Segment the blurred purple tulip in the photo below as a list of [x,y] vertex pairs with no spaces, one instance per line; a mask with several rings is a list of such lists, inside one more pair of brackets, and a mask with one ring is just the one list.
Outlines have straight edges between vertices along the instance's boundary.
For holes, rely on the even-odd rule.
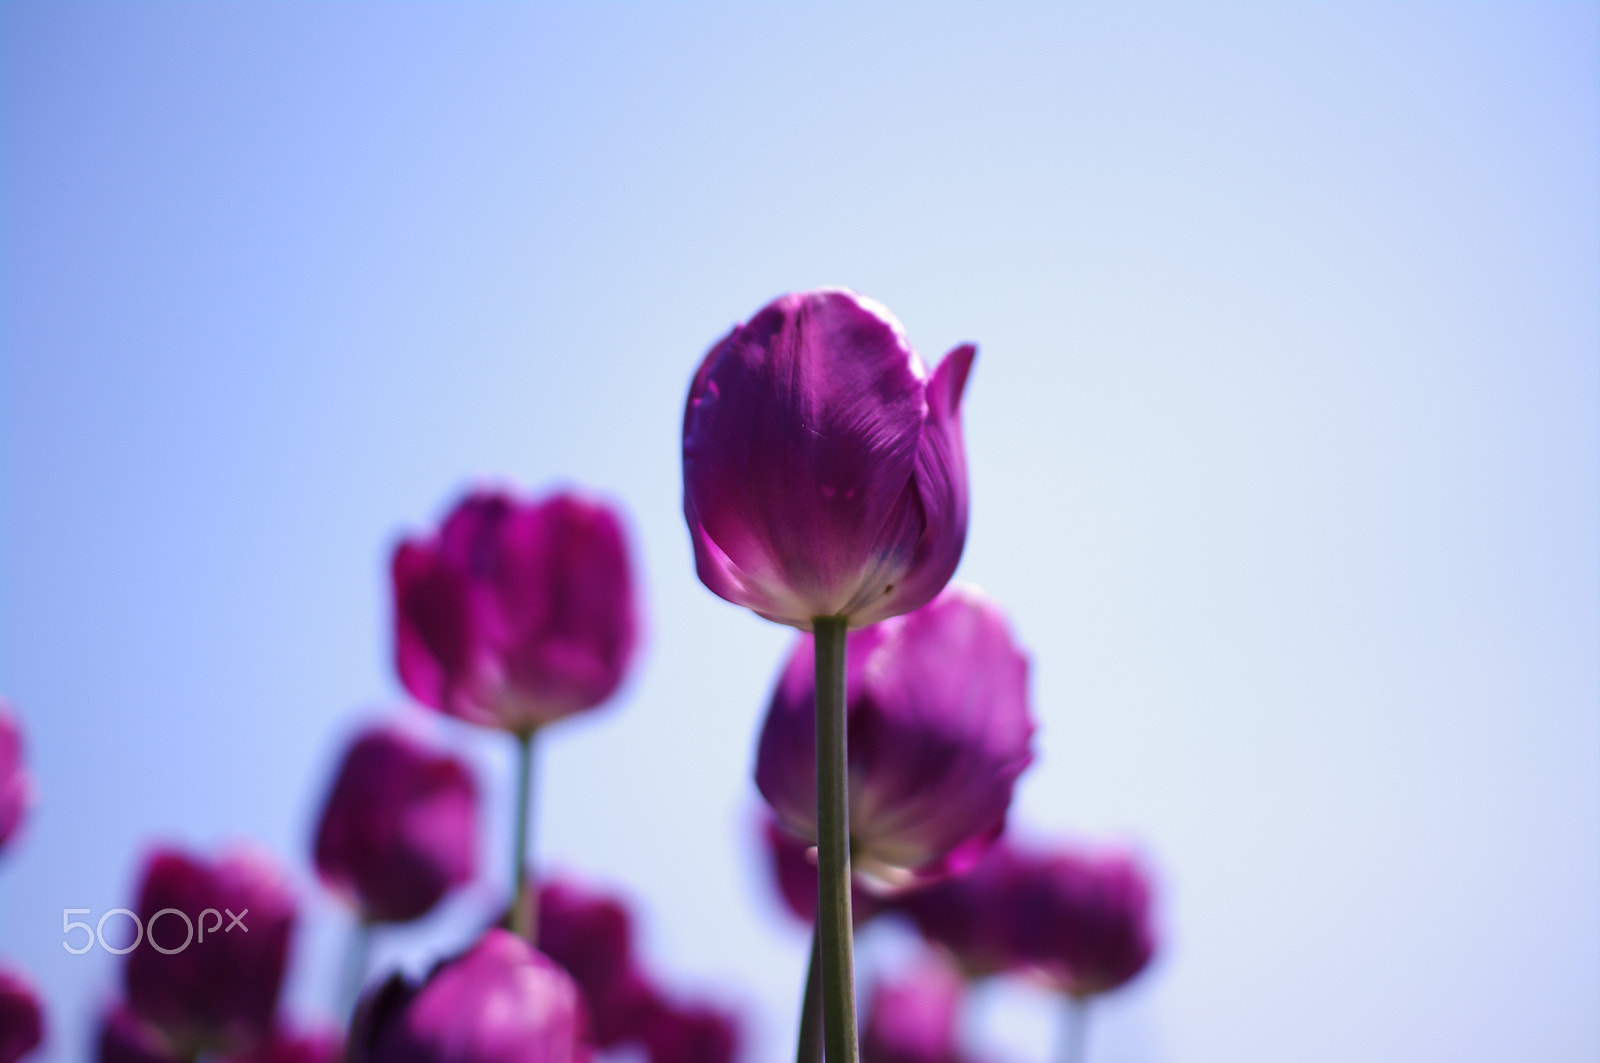
[[[1002,830],[1017,777],[1030,762],[1033,730],[1027,695],[1027,663],[998,607],[970,588],[952,587],[918,611],[851,633],[848,640],[847,720],[850,832],[854,867],[892,883],[956,872],[970,865]],[[804,838],[816,839],[815,717],[812,637],[802,634],[779,680],[758,745],[756,785],[788,830]]]
[[[269,1035],[286,962],[294,915],[294,900],[284,877],[264,856],[250,851],[233,852],[210,864],[174,850],[156,850],[147,858],[142,875],[136,912],[150,932],[128,956],[123,976],[130,1010],[161,1033],[176,1054],[188,1058],[200,1051],[226,1056],[251,1051]],[[194,938],[185,945],[184,918],[193,921]]]
[[650,1063],[732,1063],[738,1056],[741,1040],[741,1031],[737,1019],[729,1014],[707,1005],[666,1005],[659,1010],[650,1025],[645,1038]]
[[[804,924],[812,925],[816,918],[818,883],[818,872],[813,843],[797,837],[781,827],[773,817],[764,816],[761,825],[766,851],[774,881],[787,909]],[[864,887],[860,876],[852,876],[852,912],[854,925],[860,926],[879,911],[879,902],[876,895]]]
[[539,945],[543,952],[562,966],[577,984],[588,1007],[596,1047],[606,1048],[641,1039],[658,1006],[656,990],[640,968],[634,953],[632,918],[621,899],[594,891],[568,878],[555,878],[542,883],[539,895],[540,928]]
[[119,1004],[103,1016],[96,1042],[96,1063],[186,1063],[186,1058],[178,1054],[166,1044],[159,1033],[141,1020],[124,1004]]
[[1040,976],[1065,993],[1081,998],[1115,989],[1142,972],[1156,949],[1149,876],[1132,856],[1121,851],[1093,852],[1064,847],[1038,853],[1002,842],[967,874],[907,895],[900,904],[930,941],[945,946],[971,975],[1025,970]]
[[930,956],[899,979],[877,984],[870,999],[861,1044],[861,1063],[956,1063],[960,1058],[958,1042],[960,1009],[965,988],[963,978],[948,965]]
[[609,507],[568,492],[531,503],[501,491],[472,492],[458,504],[435,535],[402,542],[392,563],[399,673],[406,688],[424,704],[472,723],[525,734],[554,720],[597,706],[617,690],[632,656],[637,632],[635,593],[622,521]]
[[32,984],[17,972],[0,969],[0,1063],[16,1063],[31,1053],[43,1040],[45,1028],[42,1006]]
[[344,1057],[344,1046],[341,1037],[333,1031],[295,1032],[280,1028],[273,1032],[265,1042],[247,1055],[232,1058],[227,1063],[339,1063]]
[[380,726],[364,730],[350,745],[325,804],[315,840],[315,865],[323,883],[352,904],[365,922],[397,922],[415,919],[431,910],[448,890],[472,880],[476,867],[477,793],[470,770],[454,757],[433,750],[396,728]]
[[32,780],[24,765],[20,721],[9,703],[0,698],[0,850],[18,829],[32,799],[33,791]]
[[960,558],[967,528],[967,476],[958,408],[976,349],[968,344],[952,350],[930,376],[893,316],[878,303],[840,288],[780,296],[712,347],[692,380],[683,429],[684,507],[700,578],[710,590],[771,620],[809,630],[816,616],[845,616],[855,628],[914,610],[932,599],[947,584]]
[[576,985],[560,966],[509,931],[491,927],[467,952],[436,967],[422,985],[413,987],[397,976],[364,999],[352,1026],[348,1063],[586,1063],[591,1057],[583,1005]]

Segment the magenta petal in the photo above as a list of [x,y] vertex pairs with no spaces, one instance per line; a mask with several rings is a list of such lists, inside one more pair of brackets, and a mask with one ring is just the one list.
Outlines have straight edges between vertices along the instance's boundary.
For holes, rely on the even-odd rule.
[[737,1057],[741,1040],[741,1031],[737,1020],[733,1015],[703,1004],[690,1005],[667,1005],[659,1010],[646,1035],[645,1040],[650,1063],[732,1063]]
[[585,1063],[591,1056],[585,1032],[586,1021],[576,985],[557,964],[508,931],[492,928],[462,955],[438,966],[420,988],[410,991],[392,981],[363,1003],[352,1036],[352,1058],[367,1063]]
[[45,1027],[42,1007],[37,994],[30,982],[16,972],[0,969],[0,1063],[16,1063],[31,1053],[43,1040]]
[[955,1063],[958,1059],[958,1026],[965,985],[960,975],[945,964],[930,956],[899,979],[878,984],[871,995],[861,1039],[861,1063]]
[[[182,918],[166,914],[142,944],[128,955],[124,975],[128,1003],[133,1013],[158,1030],[180,1056],[196,1053],[234,1054],[252,1050],[269,1034],[285,967],[294,916],[294,901],[284,877],[265,857],[252,852],[234,852],[211,864],[168,849],[152,853],[145,863],[136,910],[145,927],[164,909],[174,909],[192,918],[196,940],[170,955],[158,950],[151,942],[176,950],[186,937]],[[228,912],[242,916],[235,926]]]
[[[998,608],[971,589],[951,588],[918,611],[851,633],[848,642],[847,715],[851,837],[861,869],[883,873],[888,881],[942,874],[967,866],[1002,829],[1016,780],[1031,760],[1032,720],[1027,697],[1027,661]],[[814,697],[811,640],[803,635],[779,679],[758,746],[756,784],[786,828],[803,838],[815,839]]]
[[[809,630],[814,616],[845,615],[854,626],[916,607],[900,588],[917,573],[919,554],[937,568],[951,557],[952,516],[962,515],[952,553],[959,558],[965,511],[964,483],[947,482],[941,471],[959,467],[959,459],[945,452],[952,437],[942,413],[936,425],[930,419],[925,370],[895,321],[880,305],[838,289],[783,296],[719,342],[703,361],[692,383],[684,420],[684,506],[701,578],[712,591],[774,620]],[[918,585],[924,601],[942,586],[930,569]],[[924,433],[932,426],[946,437],[923,457]],[[940,385],[952,413],[961,385]],[[930,533],[928,513],[937,516],[938,530]]]
[[657,1006],[655,989],[639,968],[633,950],[632,918],[622,899],[596,892],[568,879],[546,880],[539,892],[539,939],[541,949],[570,973],[586,1001],[593,1024],[593,1039],[598,1047],[606,1048],[642,1037]]
[[10,704],[0,698],[0,850],[19,828],[32,796],[32,782],[23,762],[22,736],[20,722]]
[[[818,869],[815,856],[815,846],[785,830],[774,819],[764,818],[762,825],[763,837],[774,882],[787,908],[798,919],[808,925],[815,921],[818,891]],[[854,924],[858,927],[876,914],[880,907],[880,899],[863,887],[860,877],[856,875],[852,882],[852,916]]]
[[397,549],[393,564],[397,662],[403,683],[420,702],[470,722],[520,733],[598,705],[617,691],[638,642],[636,596],[622,521],[611,508],[571,493],[560,493],[534,503],[500,491],[478,491],[460,501],[435,536],[407,541]]
[[430,911],[448,890],[472,880],[476,861],[476,788],[469,769],[454,757],[432,751],[404,732],[388,727],[373,727],[360,734],[348,749],[323,810],[315,841],[315,864],[326,886],[347,899],[367,922],[391,922],[413,920]]

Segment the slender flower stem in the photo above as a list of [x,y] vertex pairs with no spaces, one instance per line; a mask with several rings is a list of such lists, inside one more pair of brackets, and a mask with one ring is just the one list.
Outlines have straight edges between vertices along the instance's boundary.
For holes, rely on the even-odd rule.
[[341,986],[340,1013],[348,1017],[353,1012],[366,979],[372,935],[372,924],[365,919],[361,919],[352,927],[346,949],[343,981]]
[[534,731],[517,734],[518,744],[518,768],[513,849],[513,890],[511,931],[531,943],[537,945],[537,888],[528,882],[528,862],[533,762]]
[[822,1019],[822,998],[819,939],[817,930],[814,926],[801,1012],[796,1063],[823,1063]]
[[846,723],[846,620],[842,617],[814,617],[815,656],[818,861],[819,878],[817,936],[823,1005],[825,1046],[827,1063],[858,1063],[858,1051],[853,963]]
[[1064,998],[1065,1003],[1062,1040],[1061,1063],[1084,1063],[1085,1058],[1088,1017],[1088,1000],[1067,994]]

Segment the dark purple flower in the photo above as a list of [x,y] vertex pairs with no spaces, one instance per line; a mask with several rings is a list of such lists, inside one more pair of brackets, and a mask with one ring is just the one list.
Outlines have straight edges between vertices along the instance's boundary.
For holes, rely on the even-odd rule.
[[458,504],[435,535],[403,542],[394,554],[392,570],[396,615],[398,668],[405,687],[423,704],[474,723],[520,734],[604,702],[619,686],[635,647],[637,623],[632,574],[621,520],[610,507],[564,492],[532,503],[498,491],[477,491]]
[[32,780],[23,763],[22,737],[20,723],[12,707],[0,698],[0,849],[4,846],[20,825],[33,796]]
[[586,1063],[591,1057],[583,1005],[576,985],[559,965],[508,931],[492,927],[465,953],[436,967],[422,986],[412,988],[397,976],[363,999],[352,1027],[349,1063]]
[[929,957],[898,980],[878,983],[871,996],[861,1042],[861,1063],[956,1063],[960,1058],[958,1047],[960,1009],[965,988],[963,978],[945,963]]
[[651,981],[644,975],[634,955],[632,918],[622,900],[590,889],[570,879],[556,878],[542,883],[539,896],[539,946],[543,952],[563,967],[577,984],[589,1009],[595,1046],[605,1048],[641,1038],[657,1007],[657,996]]
[[394,922],[412,920],[428,912],[449,889],[472,880],[475,868],[477,795],[470,770],[454,757],[434,751],[394,727],[373,727],[360,734],[348,749],[324,808],[315,840],[315,864],[325,885],[349,901],[367,922]]
[[[763,817],[761,825],[770,868],[777,888],[789,911],[808,926],[816,921],[818,870],[815,855],[815,845],[786,831],[772,817]],[[854,876],[852,882],[852,920],[858,927],[879,911],[879,901],[874,893],[865,888],[859,876]]]
[[980,975],[1011,971],[1031,971],[1072,996],[1083,997],[1115,989],[1143,971],[1155,949],[1149,877],[1134,858],[1123,852],[1094,853],[1068,847],[1035,853],[1004,843],[995,846],[970,872],[904,896],[899,906],[915,921],[927,939],[948,949],[969,974]]
[[128,1005],[137,1016],[157,1029],[180,1057],[202,1052],[224,1055],[249,1052],[269,1035],[285,967],[294,916],[294,900],[284,877],[263,855],[245,851],[232,853],[211,864],[174,850],[159,850],[148,856],[142,875],[136,912],[149,933],[127,958],[124,976]]
[[17,972],[0,969],[0,1063],[16,1063],[34,1050],[43,1040],[45,1027],[42,1006],[31,983]]
[[[952,587],[921,609],[848,635],[847,719],[850,831],[855,867],[894,884],[968,867],[1002,830],[1017,776],[1031,761],[1032,722],[1027,697],[1027,658],[1014,642],[1001,610],[972,589]],[[759,743],[756,784],[788,831],[815,840],[816,793],[813,640],[802,634],[778,682]]]
[[707,1005],[665,1005],[659,1009],[649,1027],[645,1039],[650,1063],[732,1063],[738,1055],[741,1039],[739,1023],[734,1016]]
[[186,1063],[185,1059],[168,1046],[159,1033],[141,1020],[125,1004],[119,1004],[103,1016],[96,1044],[96,1063]]
[[295,1032],[280,1028],[274,1031],[265,1042],[247,1055],[232,1058],[227,1063],[340,1063],[344,1056],[344,1045],[339,1035],[333,1031]]
[[856,628],[913,610],[931,600],[949,581],[962,552],[967,526],[967,478],[958,409],[976,348],[958,346],[930,376],[893,316],[880,304],[840,288],[780,296],[713,346],[695,374],[687,401],[683,431],[684,507],[700,578],[712,592],[772,620],[808,630],[817,616],[845,616]]

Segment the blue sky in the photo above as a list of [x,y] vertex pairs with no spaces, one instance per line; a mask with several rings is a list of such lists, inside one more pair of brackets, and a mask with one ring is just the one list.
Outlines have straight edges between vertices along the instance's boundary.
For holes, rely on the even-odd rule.
[[[309,880],[308,825],[343,737],[362,719],[406,710],[389,661],[386,552],[479,478],[591,486],[628,509],[649,612],[646,653],[611,709],[553,732],[541,753],[539,853],[636,896],[652,961],[678,983],[745,1006],[760,1062],[787,1054],[805,935],[784,922],[752,856],[752,747],[768,686],[791,637],[698,586],[679,509],[678,425],[689,374],[710,342],[779,292],[842,283],[888,304],[928,360],[968,339],[980,344],[966,409],[974,517],[960,574],[1004,603],[1033,659],[1040,742],[1013,817],[1030,834],[1135,840],[1161,872],[1166,949],[1150,976],[1102,1009],[1091,1054],[1098,1061],[1593,1059],[1600,1046],[1600,45],[1595,5],[118,5],[0,6],[0,688],[25,719],[42,804],[0,867],[0,955],[41,981],[56,1028],[49,1060],[82,1059],[90,1016],[116,989],[115,957],[60,950],[60,909],[126,904],[140,853],[156,837],[204,849],[255,838],[293,866],[309,901],[289,999],[303,1015],[325,1010],[344,925]],[[1040,1062],[1052,1017],[1035,995],[991,992],[968,1036]],[[414,964],[496,902],[506,824],[492,820],[486,884],[379,957]],[[487,736],[420,719],[482,766],[488,787],[509,787],[509,752]],[[867,973],[905,951],[889,933],[862,945]]]

